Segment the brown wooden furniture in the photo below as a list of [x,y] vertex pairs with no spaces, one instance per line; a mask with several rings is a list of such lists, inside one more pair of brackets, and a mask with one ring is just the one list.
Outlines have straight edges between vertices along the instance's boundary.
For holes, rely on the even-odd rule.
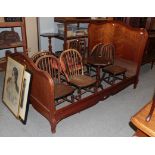
[[[104,73],[103,78],[106,83],[107,81],[107,83],[112,85],[115,84],[116,80],[124,80],[126,77],[125,72],[126,74],[127,69],[123,67],[114,65],[110,65],[112,66],[109,66],[104,69],[103,70]],[[107,74],[109,75],[106,75]]]
[[121,20],[128,25],[133,26],[131,27],[144,28],[148,31],[148,42],[147,42],[143,58],[142,63],[142,65],[147,63],[151,63],[151,68],[152,68],[155,61],[155,43],[154,45],[155,39],[155,18],[153,17],[127,17],[117,18],[116,16],[115,20]]
[[151,120],[153,113],[155,109],[155,90],[154,92],[152,100],[152,103],[150,111],[147,117],[146,116],[146,121],[150,122],[149,121]]
[[33,59],[34,64],[37,60],[39,58],[42,56],[47,55],[51,55],[51,52],[48,51],[40,52],[39,51],[37,52],[31,56],[32,61]]
[[[28,50],[27,52],[27,46],[26,33],[25,22],[25,18],[22,18],[22,21],[16,22],[0,22],[0,28],[2,29],[6,28],[10,28],[10,31],[15,31],[14,28],[19,27],[21,28],[21,35],[22,37],[20,42],[15,42],[11,44],[6,45],[5,42],[3,45],[3,42],[0,46],[0,50],[12,48],[14,49],[14,52],[17,52],[17,48],[19,47],[23,47],[23,52],[27,54]],[[4,57],[2,58],[0,58],[0,71],[4,71],[6,66],[6,58]],[[3,41],[2,39],[1,41]]]
[[51,53],[52,54],[53,54],[52,49],[51,39],[54,37],[58,36],[58,34],[56,33],[44,33],[39,36],[46,37],[48,38],[48,49]]
[[110,65],[113,63],[108,59],[106,59],[97,55],[91,55],[93,56],[89,56],[87,59],[87,63],[92,66],[95,67],[96,71],[96,74],[97,86],[102,88],[103,89],[102,85],[101,84],[102,78],[101,80],[100,72],[100,68],[102,68]]
[[[65,75],[68,82],[72,85],[73,85],[78,88],[78,99],[81,99],[82,92],[81,89],[88,88],[88,87],[92,87],[92,85],[95,85],[96,81],[96,80],[89,76],[85,75],[84,74],[82,59],[81,55],[80,54],[77,50],[73,49],[69,49],[64,51],[63,51],[60,56],[60,63],[63,71]],[[95,88],[97,87],[95,86],[94,86]]]
[[87,44],[85,39],[81,38],[77,39],[75,39],[69,40],[67,42],[67,49],[76,49],[79,53],[80,51],[81,56],[82,54],[82,59],[85,59],[86,58],[87,50]]
[[[36,62],[37,67],[40,68],[40,69],[48,72],[52,78],[54,82],[54,98],[56,102],[56,106],[57,105],[65,101],[67,101],[73,103],[74,101],[74,97],[73,92],[74,94],[74,88],[73,88],[70,86],[62,83],[60,78],[61,70],[60,64],[58,59],[55,56],[51,55],[46,55],[39,57]],[[66,97],[71,96],[71,100],[70,100]]]
[[95,44],[102,43],[107,44],[112,42],[115,46],[115,60],[114,64],[120,66],[125,67],[127,70],[126,75],[128,78],[131,77],[133,81],[131,82],[134,83],[134,87],[135,89],[138,82],[138,77],[141,63],[145,47],[148,37],[147,31],[144,29],[133,28],[121,22],[115,21],[108,21],[104,23],[93,24],[93,23],[89,25],[88,33],[88,37],[89,51],[91,51]]
[[85,97],[80,100],[76,101],[72,104],[66,105],[57,110],[55,106],[54,95],[54,83],[51,77],[48,73],[37,68],[37,67],[30,58],[22,53],[18,53],[12,54],[10,56],[21,63],[26,65],[26,69],[30,71],[32,75],[32,79],[30,89],[30,101],[33,107],[49,121],[51,125],[51,129],[53,133],[56,131],[56,127],[59,122],[63,119],[72,115],[88,108],[96,104],[100,101],[106,99],[107,97],[112,95],[132,84],[137,84],[138,80],[139,70],[143,53],[144,51],[145,44],[147,40],[148,35],[146,31],[142,29],[136,29],[129,27],[124,24],[117,22],[107,22],[104,24],[95,24],[89,26],[89,46],[90,50],[95,44],[104,41],[105,43],[112,40],[116,43],[116,55],[120,57],[117,59],[117,63],[119,63],[124,66],[126,66],[127,70],[128,78],[97,92]]
[[118,80],[124,80],[122,79],[126,78],[125,74],[127,70],[127,69],[121,66],[115,65],[114,66],[115,58],[115,48],[113,44],[114,43],[107,43],[109,44],[104,44],[104,45],[101,50],[102,54],[102,56],[103,58],[111,60],[112,64],[111,62],[112,65],[105,67],[102,69],[103,73],[103,75],[102,79],[107,83],[113,85],[111,84],[115,84],[115,81]]
[[131,118],[131,122],[135,125],[137,129],[135,134],[134,135],[134,136],[138,136],[143,137],[148,136],[155,137],[155,112],[153,112],[152,118],[149,122],[145,120],[147,119],[146,118],[149,113],[151,108],[152,100],[147,104],[139,111],[133,116]]
[[87,39],[88,37],[88,35],[87,34],[81,35],[72,36],[68,37],[67,34],[67,26],[70,24],[75,24],[77,25],[77,29],[79,29],[81,23],[87,23],[85,24],[89,23],[87,24],[92,23],[99,23],[109,20],[111,20],[111,18],[103,18],[105,19],[101,18],[92,19],[89,17],[55,17],[54,20],[56,22],[64,24],[64,35],[60,35],[56,36],[56,38],[64,41],[64,49],[62,50],[66,50],[67,48],[67,41],[69,40],[82,38]]

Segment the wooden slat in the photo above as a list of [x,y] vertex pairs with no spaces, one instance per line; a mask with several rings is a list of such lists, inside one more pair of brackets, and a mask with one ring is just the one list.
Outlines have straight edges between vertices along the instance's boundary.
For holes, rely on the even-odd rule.
[[23,26],[23,22],[0,22],[0,26],[1,28],[10,27],[18,27]]

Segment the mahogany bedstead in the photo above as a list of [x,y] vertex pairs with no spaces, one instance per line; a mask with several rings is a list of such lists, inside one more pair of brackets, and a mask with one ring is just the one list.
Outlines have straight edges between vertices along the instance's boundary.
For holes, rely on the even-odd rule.
[[138,82],[138,78],[140,67],[145,46],[148,36],[146,29],[137,29],[129,27],[122,23],[118,22],[110,21],[112,22],[99,23],[95,24],[91,23],[88,30],[89,34],[88,38],[89,42],[89,50],[91,50],[94,45],[100,42],[108,43],[109,42],[113,42],[116,48],[116,64],[122,65],[127,68],[127,78],[115,84],[97,92],[71,104],[70,104],[58,109],[56,109],[54,101],[54,84],[52,79],[49,74],[45,72],[38,69],[35,65],[32,60],[25,55],[20,53],[16,53],[9,55],[21,63],[26,65],[27,70],[32,74],[32,77],[30,89],[30,101],[33,107],[42,115],[47,118],[51,125],[51,129],[52,133],[56,133],[56,124],[63,119],[81,111],[90,107],[96,104],[101,100],[103,100],[112,95],[132,84],[134,84],[135,89]]

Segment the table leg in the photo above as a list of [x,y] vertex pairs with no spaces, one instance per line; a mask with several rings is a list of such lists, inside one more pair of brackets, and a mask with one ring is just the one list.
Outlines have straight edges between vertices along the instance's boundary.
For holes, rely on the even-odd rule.
[[103,88],[101,84],[100,73],[100,67],[98,65],[96,68],[96,76],[97,84],[97,88],[101,87],[102,90]]
[[48,41],[49,45],[48,48],[49,46],[49,50],[52,54],[53,52],[52,51],[51,38],[52,37],[48,37]]

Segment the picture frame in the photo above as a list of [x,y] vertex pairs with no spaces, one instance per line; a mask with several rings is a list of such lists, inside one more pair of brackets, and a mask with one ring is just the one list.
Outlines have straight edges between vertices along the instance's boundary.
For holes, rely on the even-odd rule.
[[29,87],[30,83],[31,75],[29,72],[25,71],[24,74],[23,84],[22,88],[21,97],[21,101],[19,109],[19,116],[22,122],[25,124],[26,122],[28,111],[29,104],[28,103],[28,97]]
[[4,103],[15,116],[17,119],[19,116],[19,108],[21,97],[21,93],[23,82],[24,73],[25,69],[25,66],[21,64],[15,60],[10,57],[7,57],[7,66],[6,68],[5,79],[3,87],[3,92],[2,99]]

